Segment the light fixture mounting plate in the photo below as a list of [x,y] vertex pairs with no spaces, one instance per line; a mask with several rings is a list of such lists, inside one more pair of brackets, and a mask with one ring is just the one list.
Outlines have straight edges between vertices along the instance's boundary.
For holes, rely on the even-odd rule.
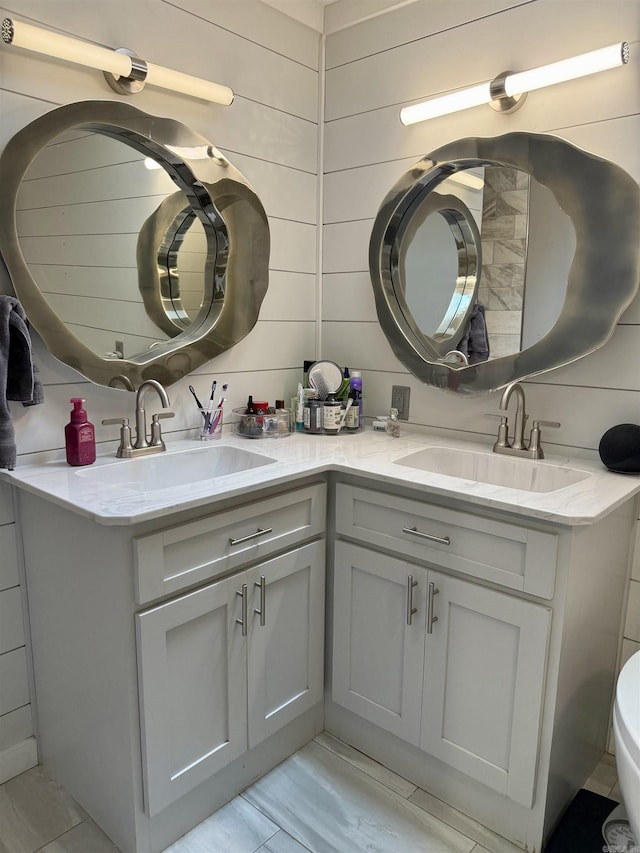
[[129,56],[131,58],[132,66],[131,74],[129,77],[117,76],[108,71],[103,72],[105,78],[110,87],[119,94],[129,95],[139,93],[144,89],[147,75],[147,63],[141,59],[132,51],[126,48],[120,47],[115,49],[116,52]]
[[488,105],[496,111],[501,113],[508,114],[517,111],[524,103],[527,97],[527,92],[511,96],[506,94],[505,89],[505,83],[506,79],[514,71],[504,71],[490,82],[490,90],[491,100]]

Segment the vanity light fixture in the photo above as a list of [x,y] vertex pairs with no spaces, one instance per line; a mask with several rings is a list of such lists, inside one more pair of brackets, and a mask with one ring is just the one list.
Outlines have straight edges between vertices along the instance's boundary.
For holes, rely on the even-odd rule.
[[585,76],[629,63],[629,43],[621,42],[564,60],[522,72],[504,72],[492,81],[479,84],[450,94],[435,98],[404,108],[400,112],[400,120],[405,126],[483,104],[488,104],[497,111],[505,113],[512,112],[522,106],[528,92],[537,89]]
[[103,71],[109,85],[120,94],[135,94],[147,84],[223,105],[230,105],[235,97],[233,91],[228,87],[144,61],[125,48],[109,49],[8,18],[2,21],[1,33],[2,41],[6,44]]

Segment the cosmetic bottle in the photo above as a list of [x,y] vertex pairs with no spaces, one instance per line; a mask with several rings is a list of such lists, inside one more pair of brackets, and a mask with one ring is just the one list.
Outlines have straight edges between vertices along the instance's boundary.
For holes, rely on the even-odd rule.
[[400,426],[398,418],[399,412],[398,408],[391,408],[390,411],[389,417],[386,424],[386,432],[391,436],[395,438],[400,437]]
[[65,443],[67,464],[74,466],[82,466],[92,464],[96,458],[95,430],[93,425],[88,421],[86,412],[82,407],[85,400],[81,398],[70,398],[74,408],[71,412],[70,421],[65,427]]
[[348,431],[354,432],[361,429],[363,425],[362,407],[362,381],[360,371],[351,371],[349,396],[353,401],[346,418],[345,427]]
[[304,391],[302,384],[298,382],[297,394],[295,400],[295,406],[294,410],[295,414],[295,429],[301,432],[304,428],[304,402],[305,398]]
[[350,390],[350,374],[349,369],[347,366],[343,371],[343,379],[339,389],[336,395],[337,399],[342,400],[348,399]]
[[336,396],[333,392],[328,394],[327,398],[323,404],[323,429],[325,434],[338,434],[341,424],[341,416],[342,406],[339,400],[336,399]]

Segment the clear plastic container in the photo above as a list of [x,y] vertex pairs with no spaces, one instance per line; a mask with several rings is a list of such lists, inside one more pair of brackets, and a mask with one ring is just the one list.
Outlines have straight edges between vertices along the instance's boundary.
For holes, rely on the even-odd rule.
[[285,438],[291,434],[291,411],[287,409],[278,409],[264,414],[246,413],[246,407],[233,409],[233,433],[244,438],[259,439]]

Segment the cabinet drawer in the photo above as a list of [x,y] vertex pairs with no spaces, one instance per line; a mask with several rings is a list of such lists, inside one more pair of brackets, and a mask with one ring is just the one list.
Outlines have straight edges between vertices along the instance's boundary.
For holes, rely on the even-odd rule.
[[549,599],[553,597],[559,535],[480,517],[464,511],[454,510],[344,484],[338,484],[336,502],[336,533],[424,561],[513,589]]
[[215,577],[322,533],[325,527],[326,485],[317,484],[258,501],[196,521],[187,523],[134,539],[134,566],[136,603],[143,604]]

